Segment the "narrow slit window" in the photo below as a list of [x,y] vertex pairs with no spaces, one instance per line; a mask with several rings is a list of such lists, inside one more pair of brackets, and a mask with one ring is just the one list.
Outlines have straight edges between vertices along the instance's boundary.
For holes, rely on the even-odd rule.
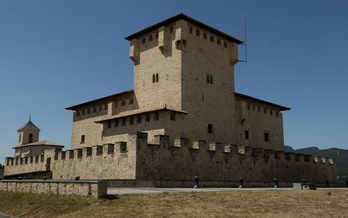
[[213,42],[214,42],[214,36],[210,36],[210,41]]
[[170,120],[174,121],[176,118],[175,113],[173,111],[170,116]]
[[132,125],[133,125],[133,117],[129,117],[129,124]]
[[81,135],[81,138],[80,143],[84,143],[85,141],[85,135]]
[[211,133],[212,135],[213,131],[213,124],[208,124],[208,133]]
[[154,120],[159,120],[159,114],[160,113],[156,112],[154,114]]
[[150,114],[146,114],[145,119],[146,122],[149,122],[150,120]]
[[265,133],[264,134],[264,140],[265,142],[269,142],[269,133],[267,132]]
[[245,133],[245,139],[249,139],[249,131],[246,130]]

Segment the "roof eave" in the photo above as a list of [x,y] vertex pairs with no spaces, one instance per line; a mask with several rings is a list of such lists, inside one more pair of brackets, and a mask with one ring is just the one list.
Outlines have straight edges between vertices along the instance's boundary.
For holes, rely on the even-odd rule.
[[182,13],[179,14],[174,16],[155,24],[148,27],[135,33],[125,37],[125,39],[130,41],[133,39],[140,37],[140,36],[157,29],[163,26],[165,26],[178,20],[182,19],[187,21],[195,25],[203,28],[206,29],[211,32],[221,36],[225,38],[238,44],[240,44],[244,43],[244,42],[238,39],[220,31],[210,26],[190,17]]
[[275,107],[277,107],[282,111],[292,110],[290,109],[292,108],[284,106],[270,102],[260,99],[254,97],[239,93],[235,92],[235,96],[237,96],[247,98],[251,100],[257,101],[265,104],[271,105]]
[[74,110],[79,107],[87,105],[93,103],[100,101],[106,100],[110,98],[117,97],[128,94],[133,93],[134,93],[134,89],[118,93],[111,95],[96,99],[81,103],[76,105],[71,106],[64,108],[67,110]]

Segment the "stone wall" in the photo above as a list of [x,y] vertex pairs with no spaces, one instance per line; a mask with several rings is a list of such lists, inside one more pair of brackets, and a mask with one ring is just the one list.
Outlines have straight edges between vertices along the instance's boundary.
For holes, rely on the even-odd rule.
[[90,196],[96,198],[106,197],[107,192],[107,182],[99,180],[100,181],[89,181],[57,180],[44,180],[46,181],[40,180],[2,180],[0,183],[0,191],[27,192],[32,193],[55,194],[71,196]]
[[184,138],[176,139],[174,144],[169,144],[169,136],[158,136],[156,144],[147,144],[147,135],[143,133],[138,133],[137,158],[137,179],[164,179],[183,180],[197,176],[204,180],[234,180],[241,177],[251,180],[261,181],[276,178],[284,182],[289,182],[302,181],[302,179],[313,182],[336,182],[336,165],[335,160],[322,157],[291,153],[286,153],[282,151],[265,150],[261,149],[234,145],[203,141],[196,141],[192,142]]
[[[278,178],[280,182],[288,183],[301,181],[305,179],[309,182],[325,183],[327,180],[331,183],[336,181],[336,165],[335,160],[322,157],[253,148],[207,141],[191,141],[185,138],[176,138],[173,143],[169,141],[169,136],[161,135],[155,137],[153,143],[148,143],[147,133],[136,132],[128,135],[128,139],[123,142],[118,142],[101,146],[86,147],[81,149],[62,151],[58,149],[54,152],[44,154],[44,158],[51,159],[49,167],[53,179],[69,179],[78,176],[82,179],[118,179],[153,180],[189,180],[196,176],[203,180],[234,181],[241,177],[251,181],[268,181]],[[5,169],[6,175],[22,172],[32,172],[39,169],[35,163],[6,165]]]
[[41,155],[38,155],[27,157],[22,158],[18,157],[6,157],[5,164],[5,168],[4,175],[22,174],[24,172],[30,172],[45,171],[49,170],[49,166],[47,165],[47,161],[50,160],[50,154],[53,152],[45,151],[45,153]]
[[2,178],[4,174],[4,166],[2,165],[0,165],[0,178]]
[[[236,99],[237,101],[237,108],[236,112],[237,116],[236,121],[237,119],[238,139],[238,144],[253,147],[257,147],[265,149],[269,149],[273,150],[280,151],[284,150],[283,118],[283,114],[278,107],[244,98],[237,95]],[[267,140],[265,140],[265,134],[269,135],[268,136]],[[247,130],[248,137],[245,135]]]

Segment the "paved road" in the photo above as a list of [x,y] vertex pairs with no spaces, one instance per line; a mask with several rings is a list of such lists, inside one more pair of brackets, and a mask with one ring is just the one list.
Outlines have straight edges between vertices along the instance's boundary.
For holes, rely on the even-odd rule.
[[276,188],[278,189],[272,188],[147,188],[143,187],[145,188],[108,188],[108,190],[107,194],[111,195],[115,195],[136,194],[155,194],[168,192],[166,193],[190,192],[208,192],[229,191],[236,191],[255,190],[253,191],[262,190],[292,190],[292,188]]

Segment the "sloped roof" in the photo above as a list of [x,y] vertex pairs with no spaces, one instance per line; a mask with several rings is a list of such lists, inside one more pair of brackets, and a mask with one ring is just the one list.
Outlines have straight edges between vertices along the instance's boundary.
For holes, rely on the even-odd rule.
[[107,96],[96,99],[82,103],[75,105],[64,108],[67,110],[75,110],[79,107],[88,105],[89,104],[98,102],[103,101],[107,101],[114,98],[129,94],[134,93],[134,89],[122,92]]
[[43,141],[35,142],[26,144],[19,146],[17,146],[13,147],[13,149],[25,147],[34,146],[45,146],[60,147],[64,147],[64,145],[58,144],[57,143],[45,140]]
[[253,97],[243,94],[235,92],[235,96],[238,97],[247,99],[259,102],[265,104],[270,105],[276,107],[277,107],[282,111],[289,110],[292,108],[280,105],[270,102],[260,99]]
[[36,125],[31,122],[31,119],[29,119],[29,121],[23,126],[17,130],[19,132],[25,130],[36,130],[40,131],[40,130]]
[[182,110],[170,107],[170,106],[165,105],[162,107],[157,108],[142,110],[134,110],[122,112],[118,114],[99,120],[95,121],[95,123],[103,123],[103,122],[115,119],[137,115],[143,114],[146,113],[162,111],[169,111],[183,114],[187,114],[187,112]]
[[177,21],[178,20],[184,20],[197,26],[207,30],[217,35],[229,40],[238,44],[242,44],[244,42],[232,36],[231,36],[216,29],[203,23],[188,16],[182,13],[179,14],[165,20],[148,27],[131,35],[126,37],[125,39],[130,41],[131,40],[139,37],[147,33],[155,30],[161,27]]

